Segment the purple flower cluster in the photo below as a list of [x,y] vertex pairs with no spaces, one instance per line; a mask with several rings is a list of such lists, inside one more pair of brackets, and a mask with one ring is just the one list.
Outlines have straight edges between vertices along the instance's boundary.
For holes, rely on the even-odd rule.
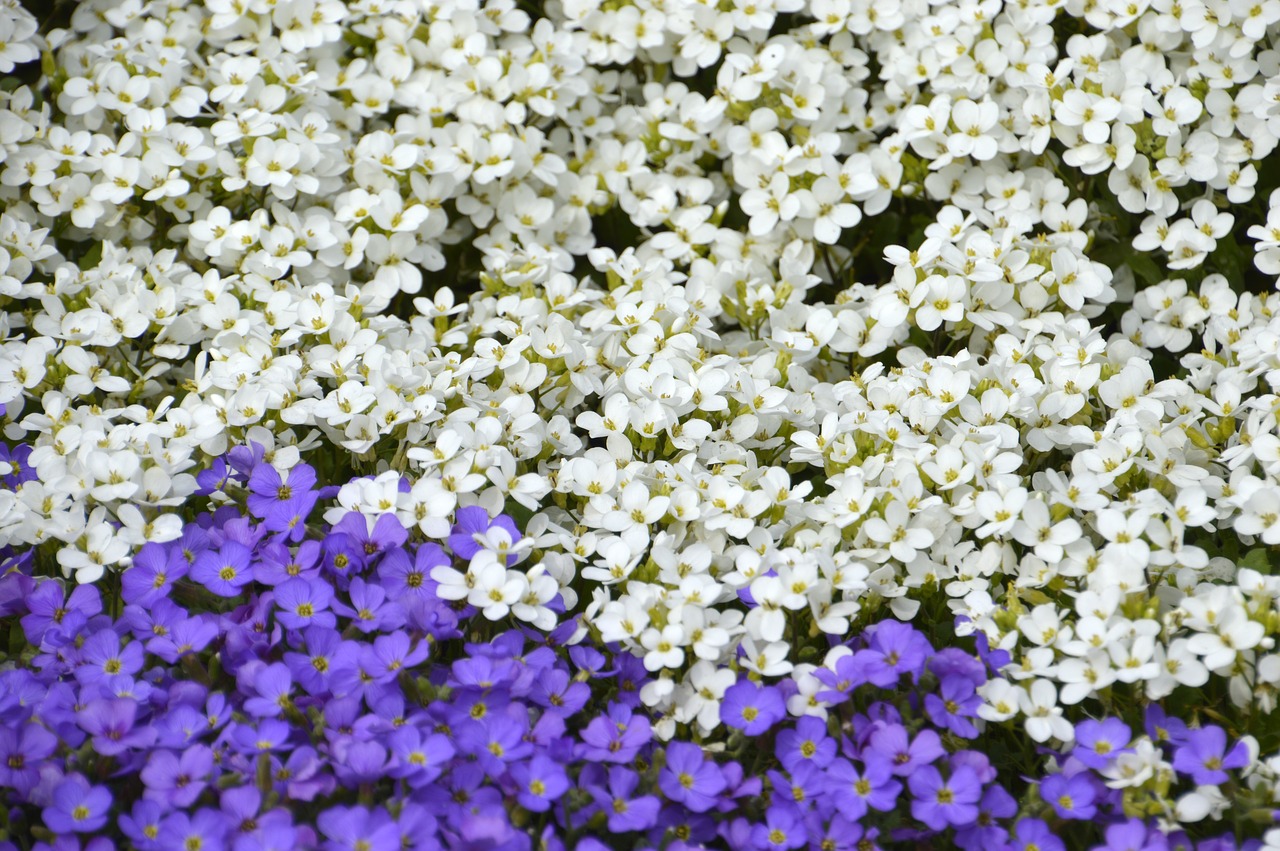
[[318,528],[307,519],[332,491],[317,490],[313,471],[301,464],[282,479],[254,447],[235,450],[199,477],[204,488],[239,495],[248,511],[230,505],[199,517],[172,543],[143,545],[121,576],[117,600],[95,585],[75,586],[14,571],[0,579],[0,613],[12,627],[11,645],[22,645],[18,665],[0,673],[0,791],[5,797],[10,837],[29,837],[22,847],[63,851],[126,844],[144,851],[197,847],[203,851],[313,848],[372,851],[422,848],[616,847],[614,843],[682,849],[716,841],[721,815],[761,790],[738,763],[719,763],[688,742],[658,747],[638,697],[647,672],[635,657],[567,643],[584,632],[572,618],[546,633],[491,624],[463,602],[440,599],[430,571],[440,565],[465,566],[486,542],[519,540],[512,519],[465,508],[447,538],[413,545],[395,515],[348,514],[332,527]]
[[[729,741],[710,746],[680,738],[659,743],[639,696],[649,677],[642,661],[613,647],[583,643],[587,631],[552,600],[561,622],[544,631],[487,617],[441,591],[432,569],[458,570],[522,540],[514,520],[475,507],[459,509],[447,534],[416,543],[394,515],[348,513],[330,527],[309,519],[337,490],[317,487],[315,471],[300,464],[283,477],[264,461],[260,447],[241,447],[198,476],[203,490],[229,495],[232,503],[197,517],[176,541],[141,546],[114,588],[33,577],[29,558],[0,577],[0,608],[14,665],[0,672],[0,790],[7,816],[0,851],[104,851],[121,845],[138,849],[389,851],[418,848],[527,849],[869,849],[933,842],[965,849],[1064,851],[1067,832],[1079,848],[1216,851],[1237,845],[1230,836],[1194,843],[1127,814],[1135,802],[1107,784],[1109,770],[1135,750],[1132,729],[1116,717],[1080,722],[1074,747],[1047,776],[1018,778],[979,741],[978,690],[1008,659],[978,639],[976,656],[954,646],[938,650],[918,628],[892,620],[872,625],[827,656],[809,716],[794,680],[773,684],[745,675],[725,691],[719,710]],[[1147,713],[1147,736],[1166,752],[1175,776],[1193,787],[1224,784],[1250,760],[1246,747],[1212,725],[1191,729],[1152,705]]]
[[[1143,804],[1142,792],[1126,800],[1125,787],[1113,788],[1107,782],[1123,772],[1107,772],[1120,761],[1135,754],[1135,737],[1130,726],[1116,717],[1084,720],[1075,726],[1075,745],[1070,753],[1057,757],[1057,771],[1038,780],[1037,793],[1051,819],[1057,824],[1089,822],[1089,828],[1100,833],[1101,842],[1091,846],[1093,851],[1125,851],[1132,848],[1154,851],[1250,849],[1261,845],[1255,840],[1238,840],[1230,834],[1195,842],[1184,833],[1165,834],[1158,829],[1154,821],[1129,816],[1125,808]],[[1172,771],[1167,786],[1184,782],[1188,790],[1230,782],[1229,771],[1247,766],[1251,759],[1243,741],[1230,746],[1226,732],[1215,724],[1192,729],[1180,720],[1167,715],[1157,703],[1146,708],[1144,728],[1149,741],[1160,745],[1160,752],[1171,757]],[[1066,844],[1047,830],[1018,836],[1013,848],[1020,850],[1032,845],[1041,851],[1064,851]],[[1229,800],[1237,796],[1229,789],[1223,791]]]

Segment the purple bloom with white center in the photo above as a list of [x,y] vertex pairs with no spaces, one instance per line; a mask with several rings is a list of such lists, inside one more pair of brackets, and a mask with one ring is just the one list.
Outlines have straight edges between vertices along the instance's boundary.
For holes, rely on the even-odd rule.
[[1078,724],[1075,729],[1075,745],[1072,755],[1082,763],[1090,768],[1103,769],[1119,755],[1126,752],[1132,740],[1132,732],[1128,725],[1116,718],[1107,718],[1099,720],[1089,719]]
[[671,742],[666,749],[666,763],[659,777],[659,787],[670,801],[683,804],[695,813],[703,813],[715,806],[719,794],[725,789],[727,784],[722,772],[716,764],[706,759],[701,748],[695,744],[682,742]]
[[1072,820],[1092,819],[1098,810],[1094,804],[1096,793],[1094,786],[1087,772],[1082,772],[1069,777],[1064,774],[1051,775],[1040,782],[1039,792],[1041,799],[1050,804],[1060,818]]
[[106,824],[113,795],[103,786],[92,786],[82,775],[74,774],[66,777],[54,787],[49,804],[42,812],[45,827],[58,834],[95,832]]
[[1246,767],[1249,762],[1249,752],[1244,742],[1238,742],[1228,750],[1226,732],[1219,726],[1210,726],[1188,732],[1186,741],[1176,749],[1172,763],[1174,769],[1183,774],[1190,774],[1193,781],[1198,785],[1217,785],[1227,782],[1229,777],[1226,770]]
[[908,777],[908,786],[914,799],[911,805],[912,816],[934,830],[943,830],[949,827],[962,827],[975,821],[979,813],[978,803],[982,793],[982,785],[974,771],[966,766],[957,767],[946,780],[937,769],[930,764],[918,769]]
[[748,736],[756,736],[765,732],[786,715],[786,707],[782,695],[776,687],[762,686],[748,679],[743,679],[725,691],[721,706],[721,719],[726,725],[740,730]]
[[198,555],[191,569],[190,575],[193,580],[200,583],[217,595],[225,597],[237,597],[243,588],[253,580],[253,572],[251,568],[251,550],[244,544],[227,539],[218,550],[206,550]]

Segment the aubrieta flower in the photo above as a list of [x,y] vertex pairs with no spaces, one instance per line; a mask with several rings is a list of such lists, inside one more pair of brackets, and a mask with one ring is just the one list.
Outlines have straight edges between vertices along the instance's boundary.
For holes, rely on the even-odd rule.
[[1217,725],[1188,731],[1185,742],[1176,748],[1172,764],[1175,770],[1189,775],[1197,785],[1216,785],[1224,783],[1230,778],[1226,770],[1244,768],[1249,762],[1248,748],[1244,742],[1237,742],[1229,749],[1226,732]]
[[721,707],[721,720],[729,726],[742,731],[745,735],[755,737],[769,729],[786,714],[785,703],[779,691],[773,686],[761,686],[748,679],[743,679],[725,691]]
[[673,742],[666,748],[665,763],[659,778],[659,786],[668,799],[684,805],[696,813],[706,812],[716,804],[718,796],[727,786],[723,773],[714,763],[706,759],[701,748],[691,743]]

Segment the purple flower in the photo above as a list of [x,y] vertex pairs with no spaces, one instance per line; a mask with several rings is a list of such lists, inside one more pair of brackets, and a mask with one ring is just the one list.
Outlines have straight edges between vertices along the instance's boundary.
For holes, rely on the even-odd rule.
[[791,772],[795,771],[798,765],[809,763],[821,768],[830,764],[837,752],[836,742],[827,733],[826,722],[816,717],[806,716],[798,720],[794,728],[781,731],[778,735],[775,748],[776,754],[784,768]]
[[145,796],[160,803],[178,807],[189,807],[201,794],[214,767],[213,751],[205,745],[195,745],[184,750],[180,756],[169,750],[153,751],[141,773],[140,777],[146,787]]
[[985,849],[1003,848],[1008,837],[1008,832],[1001,822],[1013,817],[1018,812],[1018,803],[1003,787],[997,784],[987,786],[979,803],[979,815],[973,824],[958,831],[955,842],[959,847],[976,851],[985,851]]
[[917,679],[933,649],[926,638],[912,626],[896,621],[883,621],[867,629],[871,636],[869,647],[855,653],[855,662],[860,668],[865,681],[882,688],[894,686],[903,674],[910,674],[913,679]]
[[703,813],[715,806],[718,796],[726,787],[726,781],[720,769],[712,762],[706,760],[700,747],[696,744],[681,742],[671,742],[666,749],[666,763],[659,776],[659,787],[670,801],[683,804],[694,813]]
[[160,847],[157,840],[166,809],[156,802],[144,799],[136,800],[130,813],[119,816],[118,825],[126,837],[141,851],[149,851]]
[[1126,821],[1108,826],[1105,835],[1105,844],[1094,846],[1093,851],[1166,851],[1167,842],[1162,834],[1154,830],[1149,830],[1144,822],[1138,818],[1132,818]]
[[1109,718],[1100,720],[1089,719],[1077,724],[1075,734],[1075,745],[1072,755],[1089,768],[1098,769],[1104,768],[1117,756],[1127,750],[1132,738],[1131,728],[1118,719]]
[[252,696],[244,701],[244,710],[254,717],[274,717],[293,708],[291,693],[293,685],[289,669],[284,663],[274,663],[259,668],[252,680]]
[[[489,539],[490,529],[498,529],[505,533],[505,537],[513,544],[519,541],[522,537],[513,520],[505,515],[499,515],[491,520],[486,510],[479,506],[458,508],[455,515],[455,524],[448,539],[449,547],[457,557],[469,560],[486,545]],[[514,556],[508,556],[508,564],[514,563]]]
[[273,597],[277,612],[277,621],[287,629],[304,629],[310,626],[331,627],[336,624],[336,616],[331,612],[327,611],[334,597],[332,588],[328,583],[318,579],[308,579],[299,577],[288,580],[276,586]]
[[783,851],[804,846],[808,840],[808,834],[801,814],[794,805],[774,804],[767,809],[765,823],[754,826],[750,837],[755,847],[764,851]]
[[133,558],[131,566],[121,574],[122,596],[126,603],[149,607],[168,595],[173,583],[187,574],[189,566],[176,548],[149,542],[144,544]]
[[218,550],[206,550],[197,556],[190,573],[191,578],[219,596],[228,597],[236,597],[242,588],[253,580],[253,572],[251,568],[251,550],[243,544],[232,540],[226,540]]
[[[212,616],[206,615],[201,617],[184,618],[173,623],[164,634],[158,635],[147,642],[146,647],[149,652],[172,664],[184,655],[200,652],[217,638],[219,631],[216,621]],[[162,599],[161,603],[169,602]]]
[[388,773],[394,778],[403,779],[413,788],[419,788],[430,783],[440,776],[446,763],[454,756],[455,749],[446,736],[436,733],[426,734],[412,726],[404,726],[395,730],[389,737],[389,744],[394,761]]
[[141,668],[144,660],[144,655],[141,645],[135,642],[131,642],[121,647],[119,635],[112,629],[106,628],[96,632],[87,639],[81,649],[80,665],[75,670],[76,679],[83,684],[96,683],[107,677],[119,674],[135,675]]
[[1014,838],[1007,847],[1011,851],[1065,851],[1065,846],[1061,839],[1056,835],[1043,820],[1032,818],[1020,820],[1013,828]]
[[966,766],[957,767],[946,780],[933,765],[926,765],[914,771],[908,778],[908,783],[913,799],[911,807],[912,816],[934,830],[940,831],[949,827],[962,827],[975,821],[979,813],[978,802],[981,798],[982,786],[975,772]]
[[1175,716],[1169,716],[1159,704],[1154,702],[1149,704],[1146,709],[1144,723],[1146,734],[1157,744],[1169,743],[1179,747],[1187,740],[1190,731],[1185,722]]
[[872,732],[869,741],[869,748],[890,763],[894,774],[900,776],[909,776],[921,767],[928,765],[945,755],[939,736],[930,729],[921,730],[914,740],[910,739],[907,729],[899,724],[882,725]]
[[586,760],[615,763],[627,763],[633,760],[641,748],[651,740],[651,729],[648,719],[640,715],[634,715],[629,707],[611,702],[605,715],[594,718],[582,733],[578,756]]
[[77,585],[67,597],[61,582],[54,580],[46,580],[39,583],[26,602],[28,613],[20,621],[28,642],[34,646],[39,647],[46,631],[53,625],[62,625],[68,616],[77,617],[83,623],[102,611],[101,597],[95,585]]
[[137,701],[129,699],[98,699],[90,702],[77,713],[78,724],[93,738],[94,751],[105,756],[115,756],[131,748],[147,748],[156,740],[156,730],[149,726],[134,728],[138,707]]
[[1069,777],[1060,773],[1045,778],[1040,784],[1039,793],[1042,800],[1051,805],[1059,817],[1073,820],[1092,819],[1098,810],[1094,804],[1096,792],[1087,772],[1082,772]]
[[530,698],[533,702],[550,712],[567,718],[577,713],[591,697],[591,688],[585,683],[573,681],[568,671],[557,668],[547,671],[534,681]]
[[405,617],[403,608],[397,603],[387,601],[387,591],[379,584],[367,583],[359,576],[352,580],[348,590],[351,606],[346,605],[339,600],[334,602],[333,607],[335,612],[353,621],[353,625],[363,633],[368,633],[380,630],[394,630],[404,625]]
[[435,600],[436,581],[430,578],[431,570],[437,566],[449,566],[452,562],[448,555],[435,543],[426,543],[419,546],[413,558],[403,549],[397,548],[388,551],[378,565],[377,572],[382,585],[393,600],[405,596]]
[[942,679],[938,694],[929,694],[925,696],[925,708],[928,715],[935,725],[946,729],[963,738],[976,738],[978,734],[976,726],[970,719],[977,717],[977,709],[982,703],[981,698],[977,696],[974,683],[970,679],[960,676],[950,676]]
[[287,504],[301,497],[312,496],[312,490],[316,483],[316,475],[314,469],[307,464],[299,463],[290,470],[286,479],[282,479],[279,473],[272,465],[263,463],[255,466],[249,478],[247,505],[254,517],[265,518],[272,508]]
[[220,851],[224,848],[230,827],[227,817],[219,811],[207,808],[202,808],[191,815],[181,811],[175,812],[166,817],[161,827],[159,841],[160,847],[175,849],[200,849],[200,851]]
[[527,762],[517,763],[511,766],[510,774],[517,785],[517,799],[524,808],[533,812],[544,812],[551,808],[552,804],[570,788],[570,784],[563,766],[559,763],[542,754],[536,754]]
[[93,832],[105,826],[112,800],[111,794],[104,786],[91,786],[85,778],[77,773],[66,777],[54,787],[49,804],[42,812],[45,827],[57,834]]
[[839,758],[831,763],[826,772],[825,790],[831,803],[848,819],[860,820],[869,808],[886,812],[892,810],[902,789],[902,784],[893,779],[892,764],[882,758],[869,758],[861,771],[849,760]]
[[358,512],[348,512],[334,528],[334,534],[345,534],[348,538],[348,551],[357,561],[360,569],[372,562],[377,556],[388,550],[402,546],[408,538],[406,530],[394,512],[383,513],[374,520]]
[[0,785],[18,790],[20,794],[25,794],[39,783],[41,761],[52,755],[58,746],[58,738],[38,723],[23,722],[19,723],[7,723],[0,727]]
[[777,688],[770,686],[761,686],[748,679],[743,679],[725,691],[721,707],[721,719],[726,725],[742,731],[749,736],[757,736],[767,731],[786,715],[786,707],[782,696]]
[[1196,730],[1190,730],[1185,743],[1177,748],[1172,763],[1174,770],[1184,774],[1190,774],[1197,785],[1218,785],[1226,782],[1230,778],[1225,769],[1243,768],[1249,761],[1248,749],[1244,742],[1238,742],[1228,752],[1226,732],[1221,728],[1214,725]]
[[624,766],[613,766],[608,769],[607,777],[600,782],[591,784],[586,787],[596,804],[606,815],[609,830],[615,834],[650,829],[657,821],[661,804],[655,796],[645,795],[637,797],[635,793],[640,779],[636,772]]

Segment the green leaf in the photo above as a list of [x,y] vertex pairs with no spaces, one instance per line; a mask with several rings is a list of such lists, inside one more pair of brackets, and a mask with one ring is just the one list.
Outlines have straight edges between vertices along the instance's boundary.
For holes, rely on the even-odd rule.
[[1266,575],[1272,574],[1275,561],[1268,547],[1256,547],[1247,552],[1237,565],[1242,568],[1249,568]]

